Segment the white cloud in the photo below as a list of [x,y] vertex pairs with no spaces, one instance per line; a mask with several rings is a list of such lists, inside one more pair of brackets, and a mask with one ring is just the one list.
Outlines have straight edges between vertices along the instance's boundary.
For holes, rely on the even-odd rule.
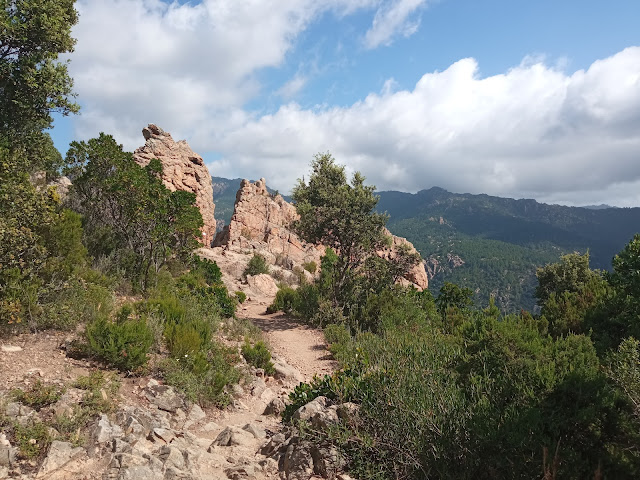
[[382,45],[389,45],[397,35],[401,35],[407,37],[415,33],[419,26],[420,22],[419,18],[412,18],[413,13],[426,6],[428,0],[395,0],[391,2],[387,2],[380,6],[375,15],[371,28],[366,32],[364,40],[365,46],[370,49],[376,48]]
[[[231,126],[228,119],[242,117],[241,107],[261,91],[254,74],[262,68],[281,66],[300,32],[323,12],[331,11],[340,17],[376,5],[378,0],[331,0],[324,2],[309,0],[279,0],[275,2],[260,0],[203,0],[198,3],[169,3],[158,0],[77,0],[80,20],[73,33],[78,40],[70,68],[83,109],[81,117],[75,122],[78,137],[85,138],[107,129],[121,140],[128,149],[140,144],[140,128],[150,122],[154,122],[179,135],[200,139]],[[301,77],[287,87],[290,92],[304,85]]]
[[[264,175],[275,188],[286,190],[306,172],[313,153],[330,150],[340,163],[361,171],[380,189],[414,191],[436,185],[460,192],[487,193],[579,204],[612,201],[621,204],[639,200],[633,189],[640,181],[640,47],[631,47],[613,56],[593,63],[589,69],[568,74],[541,63],[526,62],[500,75],[480,78],[476,61],[471,58],[460,60],[444,71],[425,74],[412,90],[394,91],[387,87],[346,108],[303,109],[294,103],[283,106],[274,114],[254,119],[228,133],[212,146],[224,153],[223,161],[211,163],[215,175],[241,175],[258,178]],[[625,196],[615,195],[615,191],[625,191]]]
[[308,78],[304,75],[298,73],[290,80],[286,83],[279,89],[277,93],[281,96],[286,99],[290,99],[296,96],[308,82]]

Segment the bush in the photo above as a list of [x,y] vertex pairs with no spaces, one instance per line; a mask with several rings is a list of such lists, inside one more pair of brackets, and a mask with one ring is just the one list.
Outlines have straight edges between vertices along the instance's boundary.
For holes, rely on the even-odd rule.
[[207,353],[201,352],[187,357],[166,359],[160,366],[160,370],[167,384],[173,386],[179,390],[190,400],[204,406],[214,405],[222,408],[230,403],[231,398],[227,392],[227,387],[238,382],[241,376],[240,372],[234,366],[237,362],[237,355],[234,350],[217,344],[212,344],[211,348]]
[[86,335],[91,352],[104,361],[122,371],[134,371],[146,363],[149,350],[153,342],[153,334],[144,320],[129,320],[119,323],[114,323],[102,318],[88,325],[86,329]]
[[39,379],[27,390],[25,391],[19,388],[12,391],[12,394],[17,401],[34,409],[39,410],[44,407],[48,406],[58,401],[64,390],[63,388],[57,385],[45,385]]
[[212,335],[210,324],[203,320],[192,320],[184,323],[170,324],[166,325],[164,334],[167,342],[167,346],[172,357],[179,358],[194,354],[202,350],[207,351],[210,347]]
[[243,276],[263,274],[269,274],[269,268],[265,258],[261,255],[257,254],[254,254],[243,273]]
[[196,254],[192,258],[192,263],[193,267],[192,270],[202,275],[207,284],[211,285],[223,282],[222,281],[222,274],[216,262],[210,260],[205,258],[202,258]]
[[235,295],[237,299],[240,304],[244,303],[246,299],[247,298],[245,293],[241,291],[237,291],[236,290]]
[[274,364],[271,361],[271,354],[264,342],[258,341],[252,346],[246,341],[241,350],[243,356],[247,362],[255,367],[264,369],[265,373],[271,375],[275,374]]
[[303,264],[304,271],[305,270],[312,274],[315,274],[317,270],[317,266],[316,262],[312,261],[311,261]]
[[271,305],[267,309],[267,313],[274,313],[280,311],[288,314],[292,313],[294,309],[297,302],[297,295],[296,290],[290,287],[286,286],[281,286],[276,295]]

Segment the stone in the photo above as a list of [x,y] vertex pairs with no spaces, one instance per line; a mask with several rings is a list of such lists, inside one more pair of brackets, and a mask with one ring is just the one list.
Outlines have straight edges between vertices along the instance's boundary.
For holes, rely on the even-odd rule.
[[150,466],[144,465],[137,466],[133,466],[124,468],[120,470],[117,479],[120,480],[164,480],[164,474],[161,472],[153,470]]
[[326,430],[332,425],[339,423],[339,418],[337,412],[337,406],[333,405],[326,408],[315,413],[311,418],[311,422],[314,427],[320,430]]
[[2,345],[0,348],[2,352],[9,353],[14,353],[23,351],[22,347],[18,346],[8,345]]
[[9,444],[10,445],[0,445],[0,467],[11,467],[15,462],[17,452],[17,448],[13,447]]
[[310,402],[296,410],[292,416],[293,420],[302,421],[310,421],[315,414],[326,410],[329,404],[329,400],[323,396],[319,396]]
[[244,430],[252,434],[256,439],[262,439],[266,438],[266,430],[254,424],[247,424],[241,428]]
[[255,467],[250,464],[246,465],[241,465],[225,469],[225,473],[227,477],[231,480],[237,480],[245,478],[255,478]]
[[171,429],[159,428],[154,428],[149,435],[148,439],[155,442],[163,442],[167,444],[171,443],[176,437],[176,433]]
[[215,207],[213,199],[212,179],[208,169],[202,157],[194,152],[185,140],[175,142],[170,134],[153,124],[150,124],[141,131],[146,141],[144,146],[136,149],[133,155],[136,162],[142,166],[146,166],[151,160],[157,158],[163,165],[162,179],[164,184],[171,191],[179,190],[194,193],[196,197],[195,202],[202,215],[204,224],[202,228],[202,243],[207,246],[211,244],[216,234],[216,222],[214,216]]
[[344,458],[339,453],[336,447],[331,445],[311,445],[311,456],[313,461],[314,473],[320,475],[324,478],[335,478],[336,474],[344,467],[346,463]]
[[184,401],[181,396],[179,396],[171,386],[163,385],[152,385],[147,387],[146,392],[146,396],[150,403],[154,404],[160,409],[169,412],[174,413],[179,409],[184,408]]
[[178,448],[168,445],[164,445],[159,451],[157,455],[162,461],[166,469],[167,467],[173,467],[179,470],[183,470],[185,467],[185,462],[183,454]]
[[208,423],[202,426],[202,431],[206,432],[210,432],[218,430],[220,427],[219,425],[214,422],[208,422]]
[[5,414],[11,418],[30,417],[34,415],[35,411],[29,407],[21,404],[17,402],[9,402],[5,408]]
[[273,365],[275,372],[274,377],[280,379],[296,383],[300,383],[304,381],[304,377],[300,373],[298,370],[284,362],[284,360],[274,357],[273,358]]
[[268,403],[264,411],[263,415],[280,415],[285,410],[286,406],[284,402],[280,397],[276,397]]
[[281,433],[278,433],[274,435],[259,448],[259,453],[267,457],[271,457],[276,453],[281,450],[286,440],[285,435]]
[[308,480],[313,473],[313,460],[309,449],[303,443],[293,443],[288,446],[283,459],[283,471],[287,480]]
[[187,419],[192,422],[195,423],[206,418],[206,414],[198,404],[193,404],[189,410],[188,414]]
[[290,223],[298,218],[295,207],[287,202],[279,195],[271,196],[266,187],[266,182],[263,178],[253,183],[243,179],[237,192],[234,208],[234,212],[230,222],[216,237],[214,241],[214,246],[221,246],[236,251],[254,249],[259,253],[266,254],[275,260],[280,257],[282,261],[273,263],[285,264],[292,269],[294,265],[301,265],[306,262],[315,261],[319,266],[319,259],[324,253],[324,248],[302,242],[290,229]]
[[249,445],[253,442],[254,436],[250,433],[237,427],[227,427],[218,435],[211,445],[212,446],[237,446],[241,445],[244,446]]
[[101,444],[111,442],[115,438],[121,438],[124,436],[124,432],[121,427],[116,424],[111,422],[105,414],[101,414],[94,428],[93,435],[94,442]]
[[247,282],[250,288],[252,288],[256,293],[264,295],[268,297],[275,297],[276,294],[279,288],[274,278],[267,274],[259,274],[254,276],[250,275],[247,276]]
[[73,447],[70,443],[54,440],[51,444],[47,455],[38,473],[36,478],[46,478],[54,472],[67,464],[71,461],[85,454],[85,450],[81,447]]
[[251,395],[255,397],[260,397],[267,388],[267,386],[263,379],[259,377],[257,377],[252,383],[250,387]]
[[359,405],[351,402],[347,402],[340,404],[337,408],[336,413],[341,420],[349,420],[354,418],[358,413],[359,409]]

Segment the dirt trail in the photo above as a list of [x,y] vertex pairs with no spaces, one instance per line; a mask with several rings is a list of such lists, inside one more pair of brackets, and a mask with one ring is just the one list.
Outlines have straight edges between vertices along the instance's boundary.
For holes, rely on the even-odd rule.
[[322,332],[318,330],[304,325],[280,313],[267,314],[265,302],[250,301],[237,315],[250,320],[264,332],[273,353],[281,357],[291,366],[297,369],[308,382],[315,375],[322,375],[330,373],[336,369],[336,362],[327,350]]

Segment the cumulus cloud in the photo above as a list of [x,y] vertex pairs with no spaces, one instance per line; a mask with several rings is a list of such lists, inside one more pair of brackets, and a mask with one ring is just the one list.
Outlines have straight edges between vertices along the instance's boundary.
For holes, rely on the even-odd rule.
[[[323,12],[331,11],[340,17],[378,4],[378,0],[330,0],[323,2],[308,0],[280,0],[276,2],[224,0],[203,0],[198,3],[183,3],[154,0],[78,0],[77,7],[81,19],[73,34],[78,40],[70,68],[83,108],[82,117],[76,123],[79,137],[84,138],[106,129],[116,135],[129,149],[139,143],[141,126],[152,121],[177,134],[190,137],[198,144],[201,139],[210,138],[244,117],[241,107],[260,92],[260,85],[254,75],[261,69],[280,66],[300,33]],[[290,92],[303,86],[299,79],[286,88]]]
[[[210,165],[216,174],[244,173],[252,177],[266,176],[274,187],[285,190],[306,173],[312,153],[330,150],[340,163],[346,164],[350,170],[360,170],[380,189],[414,191],[436,185],[460,192],[487,193],[570,203],[614,202],[618,204],[639,200],[637,194],[629,195],[640,182],[640,47],[630,47],[608,58],[596,61],[587,69],[569,74],[540,62],[527,61],[503,74],[481,78],[476,60],[469,58],[460,60],[444,71],[425,74],[411,90],[394,91],[388,87],[348,107],[338,108],[303,109],[294,102],[283,106],[274,114],[253,119],[226,134],[215,146],[224,153],[222,161]],[[615,195],[617,190],[628,195]]]
[[[414,191],[436,185],[455,191],[480,192],[578,204],[587,203],[639,204],[640,160],[640,47],[632,47],[594,63],[585,71],[566,72],[561,64],[550,65],[542,58],[529,58],[503,74],[482,78],[475,59],[460,59],[444,71],[425,74],[412,89],[403,90],[390,78],[380,92],[372,93],[352,105],[337,107],[323,105],[308,109],[290,101],[268,116],[246,110],[245,105],[264,93],[257,74],[261,69],[282,66],[304,29],[326,12],[341,17],[365,10],[375,16],[366,38],[370,46],[383,45],[400,35],[410,34],[426,1],[412,0],[281,0],[277,2],[224,0],[203,0],[198,3],[170,3],[159,0],[77,0],[81,19],[73,34],[79,39],[70,68],[83,107],[81,116],[73,119],[76,138],[88,138],[103,130],[112,134],[130,150],[141,144],[140,128],[152,121],[179,138],[186,138],[197,152],[218,159],[209,163],[214,176],[266,177],[272,186],[286,192],[307,170],[312,154],[329,150],[351,171],[360,169],[377,188]],[[279,89],[283,99],[303,89],[309,75],[300,73]]]
[[412,17],[416,11],[426,6],[427,0],[395,0],[391,2],[384,3],[376,12],[371,28],[366,32],[364,40],[365,46],[370,49],[376,48],[382,45],[388,45],[399,35],[407,37],[415,33],[419,26],[420,22],[419,18]]

